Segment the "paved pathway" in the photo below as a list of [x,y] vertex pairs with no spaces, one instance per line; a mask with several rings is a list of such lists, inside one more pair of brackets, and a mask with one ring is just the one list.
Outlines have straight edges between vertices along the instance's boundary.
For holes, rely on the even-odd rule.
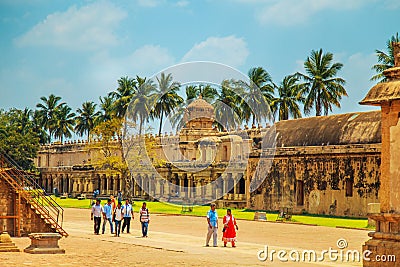
[[[90,211],[81,209],[66,209],[64,226],[70,235],[60,241],[60,246],[66,250],[66,255],[34,255],[23,253],[0,253],[0,267],[7,266],[111,266],[119,265],[146,266],[305,266],[362,266],[362,262],[332,262],[327,255],[324,262],[281,262],[275,257],[271,263],[270,258],[263,262],[257,259],[257,252],[268,246],[268,250],[284,250],[288,252],[295,249],[301,254],[303,250],[316,250],[318,257],[322,250],[337,249],[337,239],[344,238],[349,246],[342,251],[355,250],[360,250],[363,243],[368,239],[367,231],[330,228],[318,226],[309,226],[280,223],[245,221],[239,220],[238,242],[236,248],[224,248],[221,240],[222,234],[219,230],[219,247],[205,247],[206,222],[205,218],[185,216],[161,215],[152,214],[148,238],[142,238],[139,229],[138,215],[133,221],[131,234],[122,234],[120,238],[112,236],[107,228],[106,234],[97,236],[93,234],[92,220],[90,222]],[[30,242],[28,238],[13,238],[14,242],[21,248],[27,247]]]

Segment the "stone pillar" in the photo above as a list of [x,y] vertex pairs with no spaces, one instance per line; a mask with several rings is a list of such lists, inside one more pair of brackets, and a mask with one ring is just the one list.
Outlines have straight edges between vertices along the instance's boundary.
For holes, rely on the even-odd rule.
[[179,196],[182,198],[184,195],[184,179],[183,174],[179,180],[179,190],[178,188],[179,192]]
[[200,199],[203,198],[203,194],[201,184],[201,180],[199,180],[201,179],[197,180],[196,187],[196,196],[197,194],[196,198]]
[[205,194],[206,199],[207,199],[211,200],[213,197],[212,191],[213,189],[211,182],[212,182],[210,178],[206,180],[207,185],[206,183],[205,187],[206,191],[206,196]]
[[380,213],[373,213],[369,214],[370,218],[376,221],[376,230],[368,235],[373,238],[368,240],[363,247],[364,251],[370,251],[370,261],[364,260],[363,265],[369,267],[383,266],[381,262],[375,260],[376,256],[391,255],[396,258],[396,262],[387,262],[385,266],[400,267],[400,190],[400,170],[398,160],[400,157],[400,123],[399,119],[400,109],[400,43],[392,43],[395,60],[395,67],[385,70],[383,73],[387,79],[387,82],[377,84],[370,90],[365,98],[359,104],[381,106],[382,124],[381,122],[382,132],[381,165],[380,187],[379,191]]
[[194,197],[193,191],[193,187],[194,177],[192,176],[190,176],[190,179],[188,181],[187,196],[189,199]]
[[157,177],[156,179],[155,177],[155,193],[154,197],[159,198],[161,195],[161,188],[162,184],[160,183],[162,183],[162,179]]
[[226,177],[226,176],[222,178],[223,180],[223,192],[222,190],[223,197],[224,199],[228,199],[228,191],[229,193],[228,187],[229,183],[228,182],[229,177]]
[[238,181],[237,177],[235,178],[232,177],[234,185],[233,186],[234,191],[233,192],[235,197],[233,198],[236,198],[236,195],[238,191],[238,188],[237,188],[239,184],[238,185]]

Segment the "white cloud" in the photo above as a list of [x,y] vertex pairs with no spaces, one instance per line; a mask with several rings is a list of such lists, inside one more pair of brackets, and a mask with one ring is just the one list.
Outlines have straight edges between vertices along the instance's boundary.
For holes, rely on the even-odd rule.
[[137,2],[139,6],[148,7],[156,7],[164,3],[166,1],[164,0],[137,0]]
[[324,10],[349,10],[361,7],[376,0],[323,0],[236,0],[239,2],[245,4],[250,4],[255,6],[256,10],[255,14],[258,21],[262,24],[268,24],[270,23],[282,25],[293,25],[306,22],[312,16],[318,12]]
[[400,7],[400,1],[396,0],[384,0],[386,1],[382,1],[384,2],[384,6],[389,9],[399,9]]
[[[368,54],[357,53],[349,56],[342,55],[343,60],[336,60],[343,63],[343,68],[338,74],[338,76],[344,78],[346,81],[345,87],[349,96],[350,97],[344,97],[341,102],[342,107],[341,110],[335,108],[335,113],[340,113],[354,111],[355,109],[354,105],[363,99],[367,93],[370,89],[375,83],[370,81],[370,79],[375,73],[371,68],[376,62],[376,55],[372,53]],[[374,109],[369,106],[362,106],[358,105],[356,110],[364,111]]]
[[144,76],[148,77],[169,66],[174,64],[175,60],[174,58],[167,49],[157,45],[146,45],[139,48],[127,55],[122,57],[118,57],[110,55],[106,52],[99,53],[91,59],[91,65],[96,66],[96,67],[92,73],[92,79],[100,83],[98,84],[107,83],[111,81],[115,81],[122,76],[128,75],[133,77],[136,75]]
[[98,2],[78,8],[75,6],[70,7],[66,12],[58,12],[48,15],[46,19],[37,24],[29,31],[15,40],[18,45],[23,46],[39,45],[52,46],[75,50],[88,50],[106,47],[117,44],[118,39],[114,32],[120,21],[126,17],[126,12],[112,4],[107,2]]
[[225,64],[233,67],[237,67],[243,65],[248,57],[249,53],[246,42],[242,38],[238,38],[234,36],[229,36],[225,37],[209,37],[204,41],[200,43],[194,45],[184,56],[181,61],[183,62],[192,61],[213,61]]
[[189,5],[189,1],[185,0],[179,0],[181,1],[177,1],[175,4],[175,6],[180,7],[185,7]]
[[130,58],[131,63],[138,71],[145,72],[149,74],[153,74],[158,71],[169,66],[170,65],[174,64],[175,60],[173,56],[169,52],[167,49],[160,46],[150,45],[146,45],[134,51]]

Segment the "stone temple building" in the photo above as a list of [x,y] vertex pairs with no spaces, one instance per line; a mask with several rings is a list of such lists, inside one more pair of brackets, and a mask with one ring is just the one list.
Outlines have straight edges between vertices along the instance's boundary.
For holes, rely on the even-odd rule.
[[[367,216],[367,203],[378,202],[380,182],[381,142],[381,116],[379,111],[363,112],[281,121],[266,127],[254,126],[227,132],[218,130],[214,124],[214,107],[201,98],[194,100],[187,108],[184,119],[185,125],[177,135],[168,135],[161,137],[147,135],[146,138],[154,141],[155,145],[153,149],[162,162],[155,167],[159,176],[145,172],[131,174],[135,177],[133,193],[136,198],[153,198],[172,201],[177,198],[193,204],[216,200],[220,207],[239,207],[260,210],[279,210],[283,208],[289,208],[296,212],[305,212],[319,214],[358,216]],[[96,168],[87,141],[73,141],[75,142],[55,143],[42,146],[35,163],[40,173],[37,182],[47,191],[52,193],[55,187],[60,194],[66,193],[73,197],[84,194],[90,197],[95,189],[99,189],[102,196],[108,196],[126,188],[125,182],[120,173]],[[262,177],[255,177],[257,166],[262,170]],[[252,185],[257,179],[261,181],[255,189]]]

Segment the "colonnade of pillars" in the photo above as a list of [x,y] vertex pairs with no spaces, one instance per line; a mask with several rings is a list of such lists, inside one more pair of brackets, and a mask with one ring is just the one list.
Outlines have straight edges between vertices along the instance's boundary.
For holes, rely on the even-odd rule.
[[[221,198],[233,200],[243,200],[245,195],[245,180],[242,174],[225,174],[220,177],[219,173],[210,177],[201,177],[184,174],[173,173],[167,180],[153,175],[137,175],[134,180],[133,193],[134,197],[145,197],[150,196],[158,198],[167,198],[176,197],[190,199],[217,199]],[[94,190],[99,189],[101,195],[116,195],[119,190],[125,191],[126,187],[125,181],[118,175],[112,176],[108,176],[104,174],[97,174],[94,178],[90,177],[76,177],[67,174],[51,175],[39,178],[38,183],[47,193],[54,193],[55,187],[58,193],[62,194],[66,193],[71,194],[92,194]]]
[[230,174],[223,176],[219,179],[219,175],[215,175],[212,177],[200,177],[184,174],[173,173],[168,179],[168,181],[160,177],[148,176],[137,176],[135,185],[138,190],[134,190],[134,195],[141,196],[149,194],[157,198],[169,198],[178,197],[182,199],[218,199],[224,196],[225,199],[236,200],[241,200],[245,199],[245,179],[242,174],[238,174],[234,175]]

